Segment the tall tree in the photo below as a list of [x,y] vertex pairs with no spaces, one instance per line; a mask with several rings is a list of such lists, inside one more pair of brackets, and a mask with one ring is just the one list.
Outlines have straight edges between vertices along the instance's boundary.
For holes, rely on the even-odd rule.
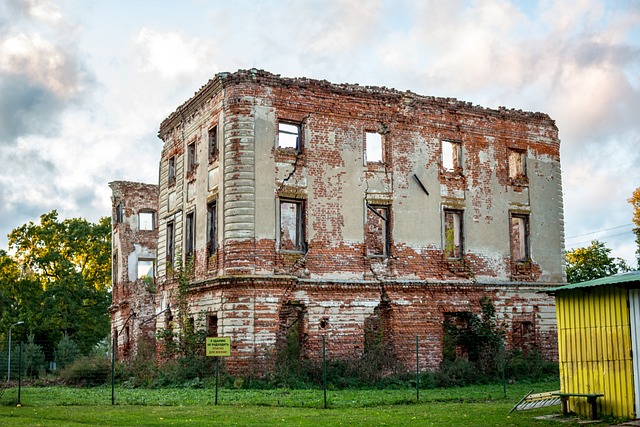
[[637,246],[636,251],[636,258],[638,269],[640,269],[640,186],[632,193],[632,197],[627,202],[631,203],[634,209],[634,214],[632,220],[636,226],[633,230],[636,236],[636,242]]
[[29,330],[33,331],[39,340],[46,339],[50,348],[66,334],[78,344],[82,352],[87,352],[109,332],[109,322],[108,309],[110,302],[109,290],[111,269],[111,227],[109,218],[103,218],[96,224],[77,218],[59,221],[56,210],[41,216],[38,224],[31,222],[13,230],[9,236],[9,247],[14,253],[13,257],[15,265],[21,265],[22,269],[16,277],[16,269],[5,259],[10,280],[3,280],[9,287],[13,286],[12,305],[2,305],[19,314]]
[[614,258],[610,256],[611,249],[606,247],[603,243],[597,240],[593,240],[589,246],[585,248],[578,248],[566,253],[566,265],[567,281],[570,283],[576,283],[608,276],[624,271],[628,271],[629,268],[623,259],[618,258]]

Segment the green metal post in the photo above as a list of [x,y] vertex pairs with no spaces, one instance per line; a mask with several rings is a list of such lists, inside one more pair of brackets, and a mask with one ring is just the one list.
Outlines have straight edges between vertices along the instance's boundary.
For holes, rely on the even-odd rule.
[[20,342],[20,347],[19,345],[20,350],[19,359],[19,365],[18,390],[17,405],[21,405],[21,385],[22,373],[23,353],[23,342]]
[[324,407],[326,410],[327,406],[327,378],[326,357],[326,338],[323,334],[322,338],[322,342],[323,364],[323,381],[324,403]]
[[112,405],[115,405],[115,356],[117,349],[117,338],[114,336],[112,343],[111,374],[111,399]]
[[219,404],[218,403],[218,394],[219,374],[219,356],[216,356],[215,359],[216,360],[215,367],[215,405]]
[[420,337],[416,336],[416,400],[419,401],[419,338]]
[[501,338],[500,344],[501,350],[502,373],[503,391],[504,397],[506,400],[507,395],[506,382],[506,368],[505,353],[504,342],[504,338]]

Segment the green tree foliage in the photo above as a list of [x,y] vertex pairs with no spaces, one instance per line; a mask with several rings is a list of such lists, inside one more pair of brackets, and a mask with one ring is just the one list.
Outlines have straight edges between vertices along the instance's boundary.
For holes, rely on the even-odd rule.
[[636,255],[638,268],[640,269],[640,186],[632,193],[632,197],[627,201],[633,205],[634,213],[632,221],[637,226],[632,230],[636,236],[636,245],[637,243]]
[[[37,378],[44,369],[45,367],[45,356],[42,347],[35,343],[35,339],[33,334],[28,335],[28,342],[24,345],[23,352],[23,367],[27,376],[33,378]],[[15,353],[18,354],[19,348],[18,347]]]
[[96,224],[77,218],[60,221],[55,210],[41,216],[38,224],[31,222],[13,230],[9,236],[10,255],[0,250],[0,325],[4,330],[18,319],[26,322],[22,331],[32,331],[38,343],[46,343],[46,353],[52,356],[54,344],[61,340],[65,332],[76,343],[82,353],[88,353],[94,345],[109,333],[109,323],[108,308],[110,304],[111,244],[111,227],[109,218],[103,218]]
[[70,339],[66,332],[63,337],[56,346],[55,350],[54,359],[56,363],[58,369],[63,369],[69,365],[73,362],[80,356],[80,352],[77,345],[74,341]]
[[597,240],[593,240],[589,246],[585,248],[578,248],[565,254],[566,262],[567,281],[570,283],[577,283],[609,276],[620,272],[630,270],[625,261],[619,258],[614,258],[610,256],[611,249],[606,247],[603,243]]

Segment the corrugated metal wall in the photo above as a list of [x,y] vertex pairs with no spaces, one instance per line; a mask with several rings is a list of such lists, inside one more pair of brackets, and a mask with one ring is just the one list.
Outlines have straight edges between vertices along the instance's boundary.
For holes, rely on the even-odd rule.
[[[603,393],[604,397],[599,400],[599,414],[634,418],[634,403],[633,372],[631,356],[631,339],[627,291],[613,286],[598,287],[557,292],[556,299],[561,386],[562,392],[575,393]],[[570,409],[585,416],[590,413],[585,398],[570,399]]]

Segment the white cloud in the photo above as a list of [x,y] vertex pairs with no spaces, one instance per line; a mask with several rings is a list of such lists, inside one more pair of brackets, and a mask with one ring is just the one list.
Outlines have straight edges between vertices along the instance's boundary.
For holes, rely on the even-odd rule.
[[62,15],[57,5],[53,4],[51,0],[22,0],[26,7],[28,14],[37,20],[55,26],[59,25],[63,22]]
[[14,36],[7,38],[0,43],[0,71],[6,73],[17,75],[25,75],[31,80],[40,84],[61,97],[69,97],[82,89],[76,64],[74,58],[61,48],[38,34],[30,34],[20,33]]
[[215,45],[210,41],[203,40],[197,37],[187,37],[175,32],[163,32],[143,27],[135,38],[135,43],[140,47],[138,70],[144,72],[154,71],[166,79],[172,79],[189,76],[202,68],[212,64],[216,53]]

